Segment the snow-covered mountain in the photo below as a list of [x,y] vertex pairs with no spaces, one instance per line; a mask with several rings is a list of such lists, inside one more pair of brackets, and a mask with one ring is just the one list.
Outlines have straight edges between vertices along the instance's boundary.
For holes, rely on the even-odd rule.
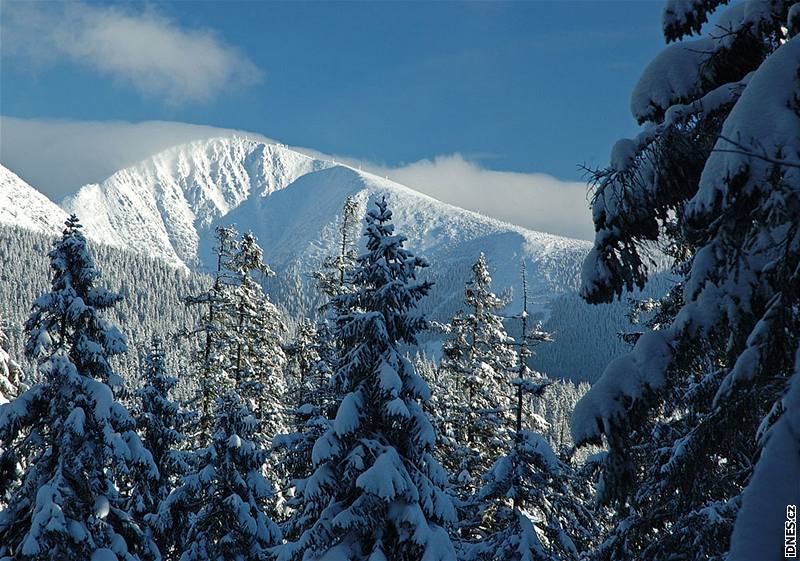
[[[318,269],[324,258],[337,252],[338,228],[344,200],[351,195],[364,211],[374,197],[387,196],[397,230],[408,237],[407,247],[431,263],[423,275],[436,283],[433,292],[422,305],[433,319],[444,321],[462,305],[464,283],[480,251],[487,255],[496,290],[512,299],[507,314],[519,312],[521,291],[520,262],[526,263],[532,312],[550,320],[545,326],[557,331],[556,342],[539,350],[538,364],[554,375],[590,381],[621,348],[616,333],[625,329],[624,303],[592,308],[582,303],[577,295],[580,266],[590,243],[537,232],[448,205],[388,179],[325,160],[312,158],[279,145],[267,144],[245,137],[225,137],[176,146],[127,169],[119,171],[101,183],[84,186],[63,203],[64,210],[78,214],[90,239],[159,258],[176,266],[202,272],[214,268],[210,259],[214,226],[234,224],[240,231],[254,231],[265,251],[265,259],[278,274],[267,282],[270,293],[294,319],[313,311],[320,302],[309,273]],[[52,233],[59,232],[66,214],[29,186],[24,195],[12,195],[9,187],[3,191],[13,204],[0,207],[0,216],[38,207],[22,202],[33,198],[42,209],[33,213],[39,220],[17,218],[11,223]],[[576,362],[574,348],[585,349]]]
[[193,142],[168,149],[134,166],[117,172],[99,184],[86,185],[62,203],[63,208],[79,215],[90,236],[100,241],[162,258],[175,264],[197,267],[199,233],[250,197],[262,197],[285,187],[305,173],[329,167],[332,163],[313,159],[278,145],[267,144],[245,137],[234,136]]
[[213,243],[212,236],[214,225],[235,223],[241,231],[252,230],[258,237],[272,267],[276,270],[278,290],[294,290],[292,297],[300,307],[309,304],[306,275],[317,268],[325,256],[335,252],[336,226],[345,197],[354,196],[365,210],[368,199],[385,193],[393,210],[398,231],[409,237],[408,246],[431,262],[429,273],[439,284],[438,294],[430,299],[451,311],[462,296],[461,286],[479,252],[484,251],[493,266],[497,289],[518,287],[520,262],[525,258],[531,280],[532,296],[542,310],[549,299],[576,286],[579,264],[589,247],[589,243],[535,232],[445,204],[392,181],[325,160],[311,158],[279,145],[268,144],[249,138],[235,136],[195,142],[171,148],[135,166],[117,172],[101,183],[84,186],[73,196],[64,201],[64,208],[81,216],[88,235],[100,241],[152,255],[192,269],[202,269]]
[[53,234],[60,234],[67,216],[65,211],[6,167],[0,165],[0,224],[20,227],[44,233]]
[[[547,303],[557,294],[570,290],[576,285],[579,264],[586,252],[588,243],[531,231],[443,203],[390,180],[344,166],[334,167],[304,175],[284,189],[265,197],[252,197],[219,221],[256,234],[271,265],[279,275],[274,284],[303,290],[307,273],[316,269],[325,257],[336,253],[337,236],[336,231],[344,201],[349,196],[354,198],[363,212],[374,198],[386,195],[396,229],[408,238],[407,247],[428,260],[431,265],[425,274],[437,283],[428,301],[435,316],[442,319],[458,307],[463,297],[463,285],[480,251],[486,252],[497,291],[511,289],[518,298],[520,287],[520,265],[523,258],[527,265],[534,308],[545,313]],[[207,248],[212,244],[209,238],[202,245]]]

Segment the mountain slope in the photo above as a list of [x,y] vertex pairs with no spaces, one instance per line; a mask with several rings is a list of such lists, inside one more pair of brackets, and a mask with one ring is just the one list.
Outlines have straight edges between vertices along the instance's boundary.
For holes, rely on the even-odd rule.
[[[102,275],[101,284],[122,295],[123,299],[104,316],[120,327],[128,339],[129,351],[114,358],[115,367],[133,389],[141,383],[140,359],[156,333],[164,338],[168,351],[170,366],[176,374],[183,372],[189,363],[192,350],[185,340],[180,341],[173,335],[195,324],[197,310],[186,306],[183,299],[186,295],[198,293],[209,285],[209,279],[203,275],[185,272],[167,264],[163,260],[151,258],[128,251],[90,242],[90,250]],[[24,373],[31,374],[35,372],[35,360],[28,359],[24,353],[25,332],[24,325],[30,313],[31,305],[38,296],[50,290],[52,272],[48,255],[53,243],[53,235],[22,227],[0,224],[0,318],[7,328],[8,341],[5,347],[9,354],[21,364]],[[181,398],[190,398],[195,382],[182,376],[177,395]]]
[[[358,201],[362,215],[371,199],[385,195],[393,212],[396,229],[408,238],[407,247],[431,263],[425,274],[436,282],[432,295],[427,299],[434,316],[441,320],[457,308],[463,296],[463,284],[480,251],[487,254],[497,290],[511,289],[517,297],[521,289],[520,264],[524,258],[528,271],[533,309],[545,315],[548,303],[555,295],[575,288],[580,261],[588,249],[589,243],[531,231],[443,203],[392,181],[343,166],[335,167],[304,175],[286,188],[264,198],[251,198],[218,221],[222,224],[234,224],[241,230],[254,231],[264,249],[267,259],[278,274],[277,284],[293,288],[297,297],[302,298],[312,291],[304,281],[305,273],[318,269],[325,256],[335,254],[337,241],[336,230],[344,200],[349,196]],[[516,297],[509,310],[515,310],[521,305]],[[300,308],[308,308],[311,301],[296,303]],[[200,245],[211,248],[211,239],[207,239]]]
[[69,212],[77,213],[93,238],[118,247],[125,247],[160,258],[177,265],[197,266],[199,231],[207,228],[217,218],[226,214],[249,197],[261,197],[283,188],[303,174],[330,166],[329,162],[313,159],[278,145],[266,144],[250,138],[234,136],[193,142],[166,150],[132,167],[121,170],[99,184],[85,185],[74,196],[66,198],[62,206]]
[[[440,202],[397,183],[332,162],[307,157],[279,145],[269,145],[248,138],[232,137],[191,143],[172,148],[130,168],[118,172],[99,184],[85,186],[63,206],[79,215],[90,238],[168,261],[175,265],[197,271],[211,271],[214,226],[235,224],[240,231],[253,230],[264,249],[266,259],[277,275],[266,283],[273,297],[295,319],[314,312],[320,300],[308,273],[317,270],[325,257],[335,253],[341,209],[346,196],[353,196],[364,212],[369,201],[380,195],[387,195],[398,232],[408,237],[407,247],[431,263],[423,275],[436,283],[432,293],[422,305],[433,320],[445,321],[462,305],[464,284],[480,251],[486,252],[496,291],[510,298],[506,314],[511,317],[521,309],[520,263],[524,260],[528,271],[530,312],[557,328],[556,341],[541,350],[541,363],[551,375],[592,381],[608,360],[623,350],[615,332],[624,329],[625,304],[589,308],[578,299],[576,291],[581,263],[590,243],[535,232]],[[430,350],[435,350],[442,334],[431,334]],[[508,320],[510,333],[518,331],[518,321]],[[548,318],[553,311],[569,317]]]
[[17,226],[42,233],[57,234],[61,232],[67,215],[61,208],[4,166],[0,165],[0,224],[11,226]]

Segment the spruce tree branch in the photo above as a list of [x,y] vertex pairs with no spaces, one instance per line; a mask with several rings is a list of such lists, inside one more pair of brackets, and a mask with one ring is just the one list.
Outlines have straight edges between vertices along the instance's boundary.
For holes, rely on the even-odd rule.
[[800,168],[800,161],[793,161],[774,158],[767,155],[766,150],[762,149],[762,153],[758,153],[754,147],[745,145],[739,142],[721,135],[717,137],[735,147],[731,149],[714,148],[711,152],[730,153],[742,155],[756,158],[766,162],[785,167]]

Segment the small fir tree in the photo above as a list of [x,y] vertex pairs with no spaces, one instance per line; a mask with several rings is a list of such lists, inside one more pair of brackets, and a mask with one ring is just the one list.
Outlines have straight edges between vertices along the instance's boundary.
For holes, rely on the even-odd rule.
[[162,503],[157,514],[149,517],[150,522],[162,533],[172,533],[173,547],[180,553],[179,561],[261,561],[266,557],[268,549],[281,541],[280,529],[268,515],[269,503],[274,494],[273,488],[261,471],[267,456],[257,437],[259,422],[233,389],[218,400],[215,409],[215,425],[212,442],[206,447],[195,452],[195,468],[183,477],[178,485]]

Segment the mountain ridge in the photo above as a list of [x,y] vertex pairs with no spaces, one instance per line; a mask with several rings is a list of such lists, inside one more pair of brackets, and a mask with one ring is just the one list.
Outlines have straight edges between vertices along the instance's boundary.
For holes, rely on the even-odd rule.
[[[127,168],[118,171],[100,183],[85,185],[61,203],[67,211],[85,215],[82,219],[95,238],[116,246],[137,250],[137,246],[146,247],[144,252],[164,259],[174,264],[191,268],[197,266],[198,228],[204,228],[240,204],[255,191],[260,196],[265,196],[286,186],[302,174],[328,166],[328,162],[311,158],[277,144],[269,144],[243,135],[199,140],[170,148]],[[150,231],[138,231],[145,225]]]
[[43,233],[56,234],[61,232],[67,215],[62,209],[34,187],[30,185],[12,171],[0,164],[0,224],[11,226],[18,226]]
[[[423,301],[421,311],[437,322],[445,322],[463,306],[464,285],[480,252],[486,253],[495,290],[510,302],[504,311],[512,336],[518,328],[515,318],[521,310],[521,264],[524,260],[528,276],[529,311],[533,319],[556,323],[557,341],[539,350],[541,364],[555,375],[575,380],[595,378],[598,370],[620,350],[616,332],[624,328],[624,305],[602,308],[582,306],[576,292],[583,258],[591,246],[589,242],[538,232],[442,202],[395,181],[328,160],[309,157],[282,146],[244,137],[223,137],[176,146],[115,173],[100,183],[87,185],[63,202],[66,210],[78,214],[90,240],[161,260],[186,271],[209,272],[214,268],[211,257],[214,227],[232,225],[255,234],[276,277],[265,280],[265,287],[293,320],[315,314],[322,298],[309,274],[320,268],[325,257],[338,253],[337,241],[343,203],[348,196],[356,200],[360,216],[377,196],[387,196],[396,230],[408,239],[406,247],[430,263],[421,276],[435,283],[431,295]],[[427,334],[423,352],[437,353],[443,333]],[[569,362],[576,345],[587,350],[585,360]],[[66,217],[66,213],[40,195],[55,211],[50,214]],[[51,227],[49,233],[58,235],[63,221],[59,220],[58,229]]]
[[[387,196],[396,231],[408,239],[406,247],[429,261],[430,266],[424,273],[437,283],[429,301],[442,303],[429,309],[437,319],[443,320],[459,306],[468,272],[481,251],[487,254],[497,290],[521,291],[520,267],[523,258],[528,268],[532,309],[546,316],[548,303],[554,295],[576,288],[580,262],[589,243],[532,231],[444,203],[391,180],[347,166],[338,165],[302,176],[286,188],[275,192],[268,197],[250,199],[220,220],[220,224],[233,224],[240,230],[253,232],[264,248],[266,258],[279,277],[273,284],[282,284],[309,293],[314,291],[303,275],[318,269],[325,257],[336,253],[336,228],[345,199],[352,196],[362,216],[375,197]],[[207,249],[213,245],[208,237],[202,245]],[[522,306],[516,298],[509,310]],[[210,264],[210,254],[200,260]],[[309,301],[300,309],[313,307]],[[314,225],[309,229],[303,229],[302,224]]]
[[[439,278],[439,283],[456,290],[438,295],[450,311],[463,291],[454,284],[459,277],[465,280],[476,257],[483,250],[493,265],[497,289],[519,290],[519,267],[523,259],[530,270],[532,306],[546,315],[546,303],[555,295],[576,288],[580,261],[591,246],[588,242],[535,231],[445,203],[392,180],[342,164],[301,154],[287,147],[244,136],[234,135],[207,139],[174,146],[123,170],[119,170],[100,183],[88,184],[63,200],[61,216],[75,212],[80,218],[90,239],[157,258],[188,270],[210,270],[214,227],[235,223],[239,229],[253,231],[265,247],[265,255],[283,281],[308,292],[312,289],[303,277],[320,266],[326,256],[335,252],[334,234],[344,200],[352,195],[359,203],[362,216],[368,203],[380,193],[389,197],[398,230],[409,239],[408,247],[433,263],[428,273]],[[296,296],[299,308],[309,308],[311,298],[307,295]]]

